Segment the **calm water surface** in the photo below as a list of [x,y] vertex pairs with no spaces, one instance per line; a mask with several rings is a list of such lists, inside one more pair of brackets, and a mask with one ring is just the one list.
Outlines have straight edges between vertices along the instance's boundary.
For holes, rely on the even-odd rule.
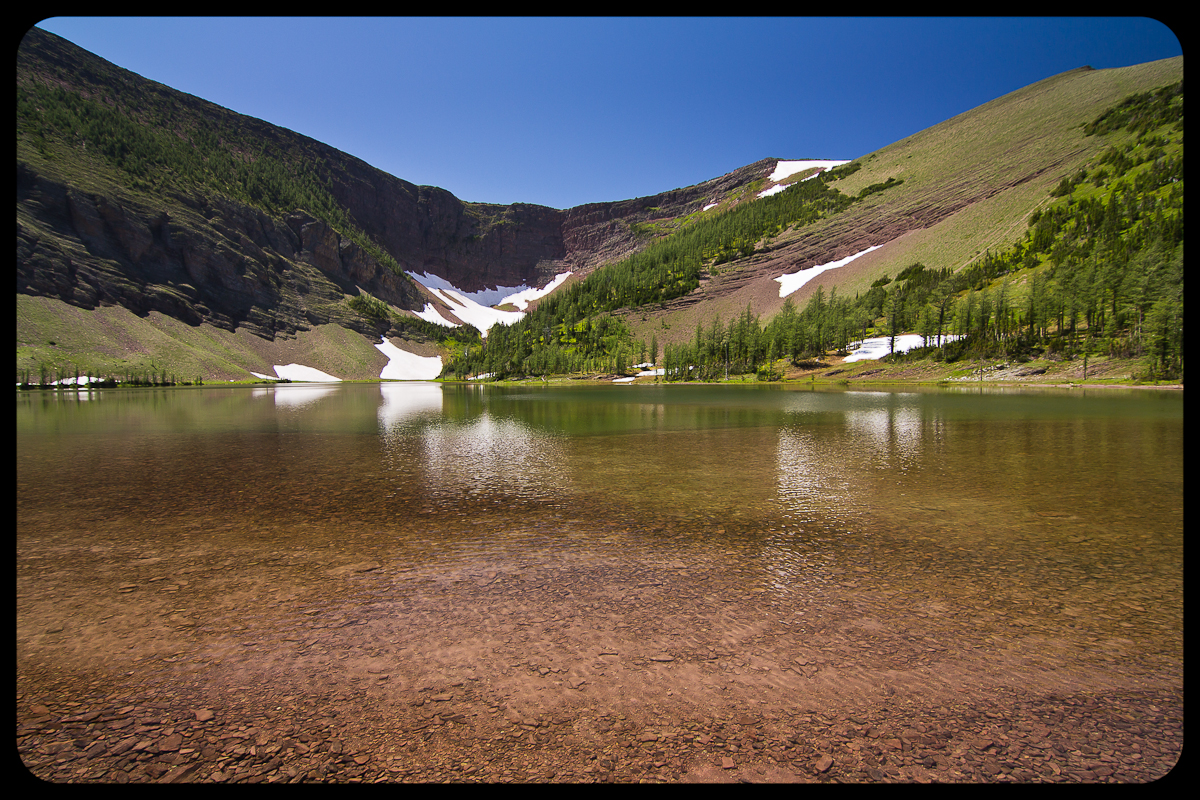
[[184,541],[238,553],[343,550],[396,567],[620,553],[629,558],[681,558],[726,564],[769,592],[814,593],[831,582],[974,604],[994,604],[1000,614],[1051,608],[1066,627],[1086,617],[1095,634],[1157,640],[1154,650],[1182,652],[1183,406],[1182,392],[976,388],[874,391],[748,386],[491,387],[410,383],[142,390],[20,394],[17,399],[18,549],[125,548],[135,553],[167,555]]

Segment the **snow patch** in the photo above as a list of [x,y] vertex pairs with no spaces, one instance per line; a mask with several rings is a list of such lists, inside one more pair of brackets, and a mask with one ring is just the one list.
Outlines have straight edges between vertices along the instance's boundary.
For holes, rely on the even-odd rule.
[[[399,348],[385,339],[381,339],[381,343],[373,345],[388,358],[389,362],[382,370],[379,377],[386,380],[434,380],[440,375],[443,365],[441,357],[422,357]],[[313,368],[294,363],[285,366],[274,365],[276,376],[268,375],[251,371],[251,375],[264,380],[284,380],[313,383],[328,383],[341,382],[342,379]]]
[[[919,334],[903,334],[895,337],[895,344],[894,351],[889,349],[890,337],[874,337],[863,340],[860,346],[852,353],[845,358],[843,362],[850,362],[879,359],[887,355],[891,352],[905,352],[925,345],[925,337]],[[955,335],[942,335],[942,341],[950,341],[961,337]]]
[[397,380],[434,380],[441,374],[443,364],[440,356],[422,357],[404,350],[384,339],[374,347],[389,358],[389,362],[380,373],[380,379]]
[[[826,170],[849,162],[849,160],[801,160],[799,161],[779,161],[774,171],[767,179],[772,182],[781,181],[798,172],[813,168],[820,168],[818,172],[802,180],[808,180]],[[756,197],[761,198],[776,194],[789,187],[785,185],[776,185],[759,193]]]
[[487,306],[499,304],[504,296],[528,287],[523,286],[505,287],[498,287],[494,289],[486,289],[473,292],[464,292],[446,280],[438,276],[426,273],[418,274],[409,272],[409,276],[428,289],[451,290],[477,304]]
[[274,365],[274,369],[279,378],[293,381],[326,383],[331,382],[341,382],[341,378],[335,377],[313,368],[293,363],[288,365]]
[[449,327],[459,327],[459,323],[452,322],[442,317],[431,303],[426,303],[422,312],[414,312],[416,316],[429,322]]
[[524,312],[508,312],[481,305],[468,297],[455,290],[427,287],[432,293],[446,304],[454,315],[464,322],[473,326],[480,330],[482,336],[486,337],[489,330],[494,324],[511,325],[523,318]]
[[[526,308],[530,302],[544,296],[560,286],[573,272],[568,271],[557,275],[546,287],[539,289],[525,286],[503,287],[471,293],[462,292],[443,278],[427,274],[407,273],[415,280],[427,289],[446,305],[454,316],[462,322],[476,327],[485,338],[489,329],[495,324],[511,325],[524,317],[524,311],[504,311],[490,307],[510,302],[522,309]],[[415,315],[425,320],[450,327],[457,327],[457,323],[445,319],[432,304],[427,303],[422,311]]]
[[778,182],[798,172],[817,167],[828,169],[848,163],[850,160],[800,160],[796,161],[779,161],[769,180],[773,182]]
[[103,379],[98,376],[90,377],[82,375],[77,378],[65,378],[59,381],[55,381],[46,385],[61,386],[70,386],[75,385],[84,386],[90,383],[99,382]]
[[834,262],[814,266],[796,273],[786,274],[774,279],[782,284],[778,295],[782,298],[792,294],[816,276],[828,270],[844,266],[863,255],[878,249],[884,245],[876,245]]
[[529,303],[548,294],[558,287],[569,277],[573,274],[570,270],[556,276],[543,289],[531,288],[526,288],[519,292],[502,298],[499,304],[512,303],[524,312]]

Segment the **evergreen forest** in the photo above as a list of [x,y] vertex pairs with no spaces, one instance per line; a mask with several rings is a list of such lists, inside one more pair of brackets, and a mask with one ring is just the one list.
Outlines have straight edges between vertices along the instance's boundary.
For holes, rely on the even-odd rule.
[[[789,300],[765,325],[749,306],[734,319],[698,324],[691,342],[666,346],[661,359],[665,380],[712,380],[751,373],[766,381],[780,377],[780,358],[797,365],[813,363],[866,337],[919,333],[927,346],[888,359],[932,358],[948,362],[966,358],[1085,358],[1090,354],[1147,358],[1144,379],[1180,379],[1184,368],[1183,309],[1183,81],[1129,97],[1085,125],[1085,135],[1105,137],[1107,146],[1092,167],[1063,180],[1028,220],[1023,239],[1002,250],[985,252],[964,268],[932,270],[917,262],[852,297],[818,287],[801,309]],[[663,302],[695,290],[704,272],[752,254],[761,240],[840,211],[863,197],[899,184],[895,179],[867,187],[853,198],[828,185],[859,168],[852,162],[775,195],[690,224],[542,302],[517,325],[494,327],[487,338],[456,353],[444,372],[445,377],[543,375],[593,371],[624,372],[639,363],[658,361],[658,342],[633,341],[629,328],[610,312]]]

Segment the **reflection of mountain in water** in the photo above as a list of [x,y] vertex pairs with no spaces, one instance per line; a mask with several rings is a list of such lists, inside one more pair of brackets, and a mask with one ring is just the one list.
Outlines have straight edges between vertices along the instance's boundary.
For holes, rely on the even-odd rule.
[[478,386],[446,386],[434,383],[382,384],[382,401],[377,412],[381,439],[390,468],[403,477],[405,481],[432,494],[460,498],[488,493],[531,499],[545,497],[564,487],[568,481],[565,467],[567,460],[560,438],[542,431],[508,414],[492,411],[485,399],[485,388]]
[[269,390],[274,396],[274,402],[277,407],[300,407],[308,405],[336,392],[337,388],[333,386],[277,384]]
[[382,401],[376,413],[381,431],[385,433],[391,428],[420,417],[433,418],[441,414],[443,405],[442,387],[435,383],[406,383],[400,384],[380,383]]
[[423,431],[421,452],[433,491],[477,494],[494,492],[528,499],[547,498],[566,487],[566,454],[559,440],[512,419],[494,417],[485,412],[473,421],[442,424]]

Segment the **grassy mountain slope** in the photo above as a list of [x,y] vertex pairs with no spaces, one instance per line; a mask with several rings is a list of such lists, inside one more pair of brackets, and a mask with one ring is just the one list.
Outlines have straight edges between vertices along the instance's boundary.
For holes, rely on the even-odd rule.
[[1096,159],[1108,145],[1098,137],[1086,137],[1082,127],[1104,109],[1132,93],[1149,90],[1182,79],[1181,57],[1120,69],[1103,70],[1081,69],[1055,76],[1019,90],[855,160],[862,168],[830,186],[850,195],[893,177],[904,182],[839,215],[777,237],[755,256],[727,265],[692,297],[663,313],[651,313],[646,326],[638,313],[630,316],[635,336],[648,336],[656,324],[663,341],[662,321],[669,325],[668,341],[692,336],[697,321],[707,325],[715,313],[728,320],[750,305],[767,320],[783,306],[774,277],[817,264],[828,263],[876,245],[887,245],[842,269],[826,272],[790,297],[798,306],[806,302],[818,286],[844,294],[865,293],[873,281],[918,261],[933,269],[961,269],[986,252],[1019,241],[1031,213],[1050,202],[1050,192],[1060,181]]
[[[1085,125],[1124,97],[1182,80],[1182,58],[1114,70],[1081,69],[1054,76],[927,129],[811,181],[786,180],[799,188],[760,200],[775,159],[764,160],[700,185],[639,199],[559,211],[525,204],[501,207],[464,203],[437,187],[415,187],[321,143],[145,80],[39,30],[26,39],[18,59],[18,369],[171,367],[183,376],[240,377],[269,363],[297,361],[349,378],[376,376],[384,360],[371,345],[380,336],[405,339],[410,350],[459,354],[479,340],[466,331],[438,344],[449,332],[411,317],[431,296],[402,273],[431,271],[466,289],[540,281],[567,268],[577,276],[540,304],[544,313],[500,337],[562,352],[539,356],[539,369],[584,357],[615,365],[618,347],[631,364],[637,341],[679,346],[694,339],[697,326],[753,314],[766,321],[834,290],[843,298],[876,292],[871,286],[919,261],[929,270],[968,271],[1025,237],[1031,215],[1052,205],[1052,189],[1081,170],[1095,170],[1099,158],[1127,133],[1086,136]],[[868,249],[880,248],[842,268],[824,273],[784,301],[775,278]],[[594,315],[614,315],[601,327],[585,322]]]
[[[684,236],[705,241],[691,265],[695,289],[617,313],[633,332],[625,341],[626,357],[610,352],[599,368],[611,370],[640,359],[644,342],[689,349],[692,366],[730,359],[729,347],[742,348],[740,367],[752,367],[775,355],[844,347],[849,335],[954,329],[977,338],[968,349],[979,356],[1052,350],[1072,356],[1103,350],[1111,357],[1150,356],[1134,373],[1182,375],[1182,60],[1176,59],[1120,70],[1077,70],[1023,89],[831,172],[804,186],[753,204],[763,210],[823,181],[829,212],[756,227],[733,223],[745,208],[701,221],[661,242],[665,265],[670,240],[686,250]],[[480,352],[464,369],[513,374],[560,369],[591,369],[598,359],[575,343],[582,301],[574,297],[566,310],[557,309],[506,335],[506,352]],[[824,273],[786,300],[779,297],[778,277],[860,252],[879,247],[848,266]],[[1030,241],[1032,223],[1041,210],[1054,208],[1055,218],[1075,219],[1075,233],[1041,231]],[[1087,174],[1094,189],[1059,209],[1058,187],[1071,175]],[[1133,127],[1096,125],[1098,117],[1131,102],[1144,120]],[[816,301],[821,319],[797,320],[793,308]],[[920,275],[886,289],[881,288],[919,262]],[[587,278],[592,285],[629,267],[624,263]],[[819,296],[841,291],[835,308]],[[1162,88],[1164,93],[1130,98]]]

